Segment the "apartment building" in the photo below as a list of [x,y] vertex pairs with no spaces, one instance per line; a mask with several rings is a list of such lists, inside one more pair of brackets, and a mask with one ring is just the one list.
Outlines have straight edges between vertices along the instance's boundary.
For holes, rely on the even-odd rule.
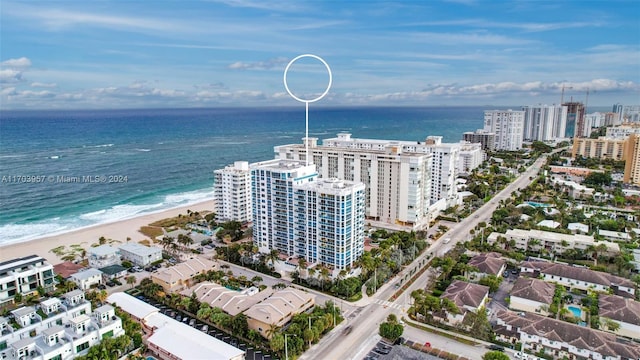
[[484,131],[495,133],[495,149],[499,150],[516,151],[521,149],[523,140],[524,126],[524,111],[507,109],[509,110],[485,110],[484,115]]
[[[430,138],[430,146],[423,142],[359,139],[352,138],[349,133],[341,133],[335,138],[324,140],[322,145],[317,145],[317,138],[306,139],[304,143],[279,146],[274,148],[277,159],[306,161],[306,148],[313,156],[309,160],[317,166],[318,176],[322,178],[338,178],[343,180],[361,182],[365,184],[366,217],[373,221],[416,228],[425,227],[428,223],[430,205],[444,196],[451,201],[456,199],[455,177],[457,176],[457,166],[460,144],[441,144],[437,138]],[[432,160],[438,158],[437,163]]]
[[640,124],[636,123],[628,123],[617,126],[611,126],[606,128],[606,133],[605,138],[612,138],[623,139],[627,138],[630,134],[640,134]]
[[277,159],[252,165],[254,204],[254,241],[262,253],[275,249],[285,254],[305,259],[311,263],[319,263],[328,266],[336,271],[352,266],[364,251],[365,188],[362,183],[331,178],[318,179],[314,165],[305,165],[298,161]]
[[555,141],[565,137],[567,117],[567,107],[556,105],[536,105],[532,106],[526,106],[521,109],[524,111],[523,136],[523,140],[534,141]]
[[157,261],[162,260],[162,249],[158,247],[152,246],[147,246],[137,243],[127,243],[119,245],[119,249],[120,253],[122,259],[130,262],[138,266],[145,267]]
[[603,272],[595,271],[585,268],[556,263],[537,261],[525,261],[520,265],[521,273],[530,275],[531,277],[540,278],[545,281],[562,285],[570,289],[576,289],[584,291],[591,290],[608,293],[610,291],[617,295],[632,298],[635,296],[635,284],[631,280]]
[[315,302],[315,296],[306,292],[290,287],[277,291],[265,300],[250,307],[245,313],[249,329],[257,331],[264,337],[268,339],[273,335],[268,330],[273,327],[281,328],[289,322],[293,316],[306,311],[314,306]]
[[486,157],[486,153],[482,149],[482,143],[469,143],[465,141],[461,141],[460,146],[458,168],[457,170],[459,174],[469,174],[475,169],[482,165]]
[[110,305],[104,305],[92,311],[90,302],[85,301],[83,291],[75,290],[63,295],[61,299],[54,298],[44,300],[39,306],[46,316],[41,316],[35,307],[23,307],[12,311],[11,315],[19,326],[16,328],[8,324],[8,319],[0,317],[0,326],[3,330],[0,336],[0,359],[10,359],[49,360],[54,359],[71,359],[87,353],[89,347],[96,345],[105,337],[116,337],[124,334],[120,317],[115,316],[115,309]]
[[625,167],[623,178],[623,182],[638,185],[640,185],[640,135],[636,134],[631,134],[626,138],[626,143],[624,148]]
[[216,263],[203,257],[196,257],[167,268],[163,268],[155,272],[151,273],[151,280],[162,287],[165,292],[171,292],[180,291],[191,286],[195,277],[196,276],[211,270],[215,270]]
[[585,251],[591,246],[605,245],[607,249],[606,252],[610,254],[615,254],[620,253],[620,249],[617,243],[606,241],[600,241],[596,242],[593,236],[580,234],[566,234],[537,230],[508,229],[505,233],[492,232],[488,237],[486,241],[490,244],[496,243],[505,245],[511,242],[511,247],[521,250],[541,251],[543,249],[551,253],[561,254],[569,249],[573,248]]
[[119,249],[110,245],[101,245],[96,247],[91,247],[87,249],[88,259],[89,265],[94,268],[100,268],[112,265],[120,265],[121,261],[121,257]]
[[29,295],[37,292],[38,287],[42,287],[47,292],[54,290],[55,284],[55,276],[52,265],[43,258],[37,255],[31,255],[26,257],[9,260],[0,263],[0,304],[13,300],[16,294]]
[[487,151],[491,151],[495,150],[495,133],[486,131],[482,129],[478,129],[474,132],[463,132],[463,141],[471,143],[480,143],[483,150]]
[[523,316],[513,311],[498,310],[495,314],[497,321],[493,328],[496,335],[496,339],[511,344],[521,343],[523,352],[535,353],[542,352],[554,359],[578,359],[637,360],[640,353],[640,345],[630,341],[625,341],[609,333],[531,313],[527,313]]
[[610,159],[617,160],[625,160],[625,145],[626,139],[616,138],[598,137],[597,139],[585,138],[575,138],[573,142],[572,153],[572,158],[576,158],[578,156],[589,158]]
[[214,170],[214,180],[215,212],[219,221],[237,221],[243,223],[252,222],[251,199],[251,173],[249,167],[249,163],[245,161],[237,161],[232,165],[227,166],[223,169]]

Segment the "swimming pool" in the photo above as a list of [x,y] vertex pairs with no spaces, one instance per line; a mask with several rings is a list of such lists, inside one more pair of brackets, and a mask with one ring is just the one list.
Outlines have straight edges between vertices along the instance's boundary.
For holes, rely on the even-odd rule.
[[582,311],[579,307],[573,306],[567,306],[568,310],[571,311],[574,316],[575,317],[579,319],[583,318],[582,317]]
[[551,204],[541,203],[530,201],[526,203],[533,207],[549,207],[553,206]]

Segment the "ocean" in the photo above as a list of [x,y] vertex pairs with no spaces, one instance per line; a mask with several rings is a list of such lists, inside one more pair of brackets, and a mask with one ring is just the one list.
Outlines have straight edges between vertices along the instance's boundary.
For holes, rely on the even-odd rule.
[[[142,110],[4,111],[0,113],[0,245],[62,233],[93,225],[111,222],[198,202],[212,198],[213,171],[240,160],[255,162],[274,158],[273,146],[301,142],[305,129],[304,106],[277,108],[147,109]],[[389,139],[422,141],[429,135],[442,135],[445,142],[458,142],[465,131],[472,131],[483,126],[483,107],[387,107],[333,108],[315,107],[311,105],[309,113],[309,134],[321,140],[345,131],[358,138]]]

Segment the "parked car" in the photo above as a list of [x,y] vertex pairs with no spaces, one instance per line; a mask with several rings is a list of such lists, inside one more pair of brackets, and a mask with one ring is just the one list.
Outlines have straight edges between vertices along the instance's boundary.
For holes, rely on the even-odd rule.
[[373,351],[380,354],[385,355],[389,354],[389,353],[391,349],[387,349],[376,347]]
[[504,352],[502,351],[504,351],[504,347],[494,344],[490,344],[488,348],[491,350],[498,351]]
[[521,352],[516,352],[514,355],[515,358],[517,359],[528,360],[529,358],[530,357],[526,354]]

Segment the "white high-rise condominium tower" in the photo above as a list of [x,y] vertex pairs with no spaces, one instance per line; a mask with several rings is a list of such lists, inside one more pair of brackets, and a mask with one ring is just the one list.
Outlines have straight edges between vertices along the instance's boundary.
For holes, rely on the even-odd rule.
[[485,110],[484,115],[484,131],[495,133],[495,150],[505,150],[514,151],[522,149],[524,120],[524,111],[510,110]]
[[[350,134],[342,133],[336,138],[324,140],[322,146],[317,146],[317,138],[310,138],[306,140],[313,157],[312,162],[317,166],[319,177],[327,179],[332,178],[365,183],[365,192],[366,215],[369,220],[397,225],[410,226],[417,229],[428,226],[431,192],[433,147],[428,148],[424,143],[363,139],[352,139]],[[290,144],[275,147],[276,158],[305,161],[306,144]],[[456,191],[452,180],[451,187],[445,190]]]
[[522,109],[525,113],[524,117],[523,132],[523,139],[533,141],[554,141],[565,137],[567,117],[567,107],[558,105],[537,105],[535,106],[526,106]]
[[317,179],[315,165],[307,165],[300,161],[275,159],[251,165],[254,221],[253,231],[254,241],[260,252],[267,253],[274,248],[288,255],[302,257],[311,263],[320,263],[339,270],[349,267],[359,258],[364,249],[364,184],[357,182],[343,181],[335,179]]
[[305,258],[311,262],[316,262],[340,270],[352,266],[362,254],[364,250],[365,196],[365,184],[335,179],[321,179],[300,185],[294,186],[293,200],[294,204],[294,251],[296,256]]
[[238,221],[243,223],[252,221],[251,202],[251,175],[248,162],[242,161],[236,161],[234,164],[214,171],[214,191],[215,201],[214,208],[218,220],[225,221]]

